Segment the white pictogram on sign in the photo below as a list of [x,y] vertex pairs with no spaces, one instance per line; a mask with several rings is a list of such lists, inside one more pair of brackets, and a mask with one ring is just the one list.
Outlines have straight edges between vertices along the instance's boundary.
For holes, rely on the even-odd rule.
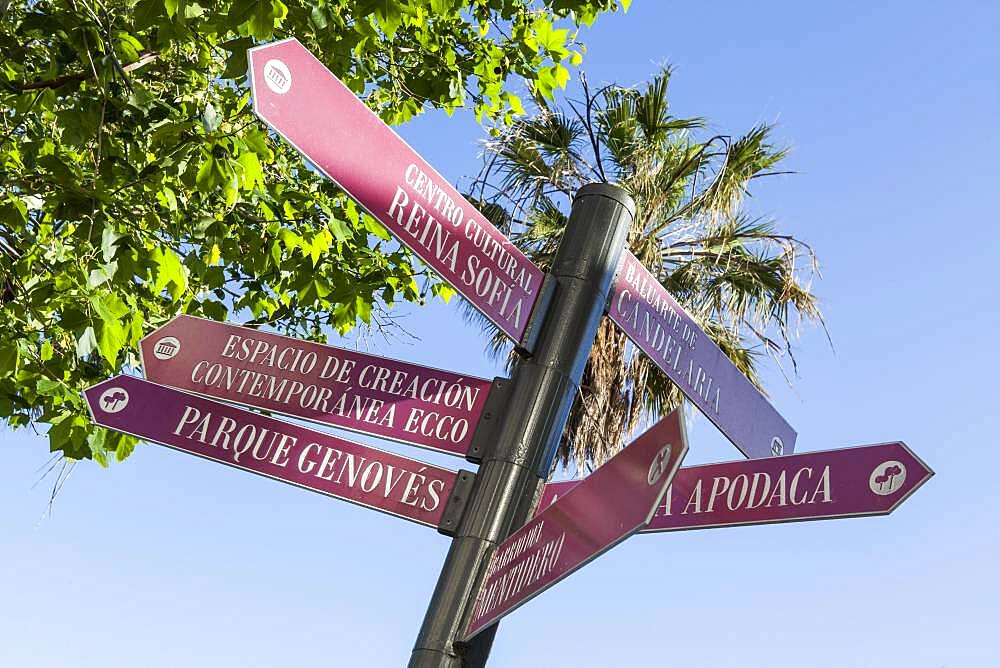
[[169,336],[161,338],[157,341],[153,349],[154,356],[160,360],[168,360],[173,358],[180,352],[181,346],[180,341],[175,337]]
[[282,61],[275,59],[271,59],[265,63],[263,72],[265,81],[268,87],[274,92],[278,94],[285,94],[290,90],[292,83],[292,77],[288,68]]
[[117,413],[124,409],[129,403],[129,394],[125,389],[118,387],[110,387],[102,393],[98,403],[101,410],[107,413]]
[[900,461],[891,460],[882,463],[873,470],[870,476],[869,482],[871,490],[876,494],[884,496],[896,492],[904,484],[906,476],[906,468]]
[[654,457],[652,461],[648,472],[647,481],[650,486],[654,485],[663,475],[670,461],[671,445],[667,444]]

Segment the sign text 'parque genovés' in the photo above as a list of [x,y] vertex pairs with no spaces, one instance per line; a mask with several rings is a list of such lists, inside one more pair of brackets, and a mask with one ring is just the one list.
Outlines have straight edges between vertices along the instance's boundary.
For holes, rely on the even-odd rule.
[[456,477],[454,472],[240,408],[163,386],[133,376],[121,375],[86,389],[84,395],[94,421],[98,425],[234,467],[242,469],[430,526],[438,526]]

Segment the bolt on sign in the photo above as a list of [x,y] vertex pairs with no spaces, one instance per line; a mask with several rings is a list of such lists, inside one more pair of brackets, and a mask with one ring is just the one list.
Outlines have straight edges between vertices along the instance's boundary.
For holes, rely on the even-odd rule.
[[793,453],[796,436],[795,431],[649,271],[627,249],[623,254],[609,304],[609,316],[625,333],[723,433],[746,457],[757,458]]
[[156,384],[133,376],[121,375],[88,388],[84,393],[93,421],[98,425],[182,451],[432,527],[439,525],[456,478],[455,472],[342,439],[257,413]]
[[687,450],[687,443],[680,410],[676,410],[643,434],[587,478],[571,489],[505,540],[495,550],[473,603],[465,636],[468,640],[538,594],[552,586],[646,525],[659,505]]
[[[746,460],[681,468],[649,524],[642,532],[651,532],[879,515],[889,514],[933,475],[933,471],[901,441],[753,460]],[[538,508],[543,509],[580,483],[574,481],[547,483]]]
[[515,246],[296,39],[292,38],[248,50],[254,112],[356,201],[514,341],[520,342],[540,291],[543,273]]
[[484,408],[492,383],[487,380],[256,330],[181,314],[139,342],[144,375],[150,381],[207,396],[461,456],[467,453],[478,420]]

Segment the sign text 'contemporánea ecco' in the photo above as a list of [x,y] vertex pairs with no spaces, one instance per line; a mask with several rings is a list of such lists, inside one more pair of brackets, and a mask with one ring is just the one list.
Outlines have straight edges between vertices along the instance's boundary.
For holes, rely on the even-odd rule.
[[520,341],[539,293],[543,274],[454,188],[351,92],[340,80],[294,38],[248,50],[254,111],[333,181],[341,187],[454,288],[515,341]]
[[467,640],[623,540],[649,521],[662,498],[687,450],[681,411],[677,410],[656,424],[578,485],[543,510],[496,548],[484,576],[472,608],[466,634]]
[[454,472],[342,439],[257,413],[156,384],[136,377],[121,375],[88,388],[84,394],[94,421],[99,425],[196,455],[430,526],[438,526],[456,477]]
[[793,453],[796,436],[795,431],[659,282],[627,249],[623,254],[609,305],[609,316],[624,332],[746,456],[756,458]]
[[143,339],[140,344],[144,376],[153,382],[216,398],[463,456],[468,451],[472,436],[490,389],[491,381],[224,323],[181,315]]
[[[888,514],[933,475],[932,471],[901,442],[894,442],[754,460],[746,460],[681,468],[650,523],[642,532],[651,532]],[[541,510],[579,483],[575,481],[547,483],[539,504]]]

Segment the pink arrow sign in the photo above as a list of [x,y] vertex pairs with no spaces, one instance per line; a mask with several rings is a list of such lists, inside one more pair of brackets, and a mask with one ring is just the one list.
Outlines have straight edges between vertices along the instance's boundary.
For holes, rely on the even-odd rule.
[[627,249],[623,255],[611,297],[609,316],[626,334],[734,444],[747,457],[756,458],[793,453],[797,433],[739,370],[649,271]]
[[[902,441],[752,460],[746,460],[681,468],[644,533],[651,532],[889,514],[934,474]],[[575,480],[547,484],[538,507],[543,509],[578,484]]]
[[145,377],[153,382],[215,398],[382,437],[461,456],[466,454],[490,389],[490,381],[229,324],[180,315],[139,342]]
[[102,426],[205,458],[430,526],[438,527],[456,477],[456,473],[259,414],[159,385],[131,376],[121,375],[88,388],[84,394],[94,422]]
[[664,418],[595,472],[542,511],[497,547],[489,564],[473,606],[465,636],[467,640],[620,542],[648,523],[687,451],[687,445],[680,410]]
[[543,275],[516,247],[334,75],[294,38],[250,49],[248,53],[254,109],[258,116],[287,140],[332,181],[336,183],[512,339],[520,341],[539,292]]

